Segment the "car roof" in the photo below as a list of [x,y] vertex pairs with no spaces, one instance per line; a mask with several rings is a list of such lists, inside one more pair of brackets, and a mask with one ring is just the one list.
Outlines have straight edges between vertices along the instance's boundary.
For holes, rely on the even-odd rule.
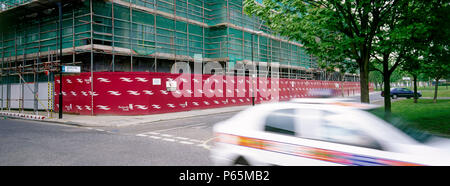
[[359,103],[354,100],[346,98],[296,98],[298,99],[293,99],[288,102],[294,103],[305,104],[314,104],[327,105],[340,107],[352,109],[365,110],[369,110],[381,107],[377,105],[363,103]]

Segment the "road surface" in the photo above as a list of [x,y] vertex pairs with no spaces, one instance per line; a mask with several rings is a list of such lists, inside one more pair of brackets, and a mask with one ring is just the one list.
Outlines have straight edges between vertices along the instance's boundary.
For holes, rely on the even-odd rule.
[[[112,127],[93,128],[89,127],[78,127],[74,126],[12,119],[0,119],[0,165],[189,165],[212,165],[209,155],[209,149],[213,140],[212,126],[216,123],[228,119],[238,112],[224,113],[148,123],[140,125],[116,128]],[[371,101],[382,105],[380,94],[371,94]]]

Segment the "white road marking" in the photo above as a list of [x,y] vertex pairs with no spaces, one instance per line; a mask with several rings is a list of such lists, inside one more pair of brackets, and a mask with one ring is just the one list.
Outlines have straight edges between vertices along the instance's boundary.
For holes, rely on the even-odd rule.
[[194,143],[186,141],[179,141],[179,143],[191,145],[194,144]]
[[218,137],[214,137],[212,138],[211,138],[207,140],[203,141],[204,142],[200,145],[198,145],[204,148],[209,150],[211,146],[207,145],[209,142],[214,140]]
[[180,137],[174,137],[177,139],[184,140],[188,140],[190,138]]
[[170,128],[166,129],[151,131],[152,132],[148,132],[146,133],[150,133],[159,134],[155,132],[163,132],[173,130],[179,129],[192,127],[195,126],[205,125],[207,123],[197,123],[199,124],[190,125],[179,127]]
[[143,137],[148,137],[154,139],[171,142],[177,142],[181,144],[189,145],[193,145],[207,149],[210,149],[210,146],[207,145],[207,143],[216,138],[211,138],[205,141],[203,140],[193,139],[185,137],[179,136],[175,136],[170,134],[158,133],[160,132],[173,130],[185,128],[201,128],[197,126],[205,125],[207,123],[199,123],[197,124],[180,127],[170,128],[169,129],[157,130],[157,132],[154,131],[141,133],[140,134],[136,134],[136,136]]
[[163,138],[162,140],[171,142],[175,142],[176,140],[175,139],[167,138]]
[[196,142],[200,143],[203,142],[203,141],[195,139],[189,139],[189,141]]
[[209,127],[210,126],[195,126],[197,127],[193,127],[191,128],[197,129],[201,129]]

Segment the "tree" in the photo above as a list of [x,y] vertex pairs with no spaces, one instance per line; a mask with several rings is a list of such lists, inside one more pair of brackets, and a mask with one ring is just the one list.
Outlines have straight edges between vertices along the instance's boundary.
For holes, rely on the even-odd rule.
[[[374,45],[373,46],[374,51],[372,55],[373,62],[372,65],[378,63],[381,69],[373,68],[383,74],[384,88],[384,95],[390,95],[390,83],[392,80],[392,75],[400,66],[409,67],[412,71],[416,64],[412,55],[423,49],[423,42],[427,32],[430,28],[423,19],[427,15],[429,8],[429,4],[419,1],[410,1],[406,3],[402,3],[392,9],[391,15],[387,17],[385,22],[380,29],[387,31],[383,32],[376,33]],[[391,111],[391,100],[390,96],[384,96],[384,105],[385,111],[388,115]]]
[[370,71],[369,76],[369,82],[370,82],[374,83],[375,87],[375,89],[379,89],[379,87],[382,91],[383,90],[382,88],[383,78],[381,73],[377,71]]
[[323,58],[319,58],[319,67],[323,69],[325,69],[326,72],[334,72],[338,71],[340,75],[339,80],[340,78],[341,83],[340,88],[341,86],[341,94],[343,98],[344,96],[344,90],[345,74],[348,73],[354,73],[356,72],[358,68],[355,62],[345,59],[343,61],[337,62],[331,62],[331,60],[327,60]]
[[439,80],[443,78],[448,78],[450,73],[450,55],[449,51],[450,33],[450,25],[448,24],[450,21],[450,17],[448,16],[450,12],[450,8],[448,0],[446,1],[435,0],[430,3],[431,4],[430,15],[428,20],[431,27],[426,42],[428,44],[423,56],[425,63],[423,63],[423,69],[426,74],[436,80],[434,97],[432,101],[436,102],[438,89]]
[[436,47],[432,46],[434,47],[430,47],[430,55],[426,57],[428,62],[429,63],[424,63],[424,68],[423,68],[425,72],[426,73],[436,81],[435,86],[435,90],[433,100],[435,104],[437,100],[438,87],[440,79],[449,78],[450,70],[450,65],[449,60],[450,56],[448,52],[448,48],[447,50],[441,49],[438,48],[440,47]]
[[410,74],[413,78],[414,94],[414,103],[417,103],[418,101],[417,86],[417,82],[418,78],[422,71],[422,67],[421,66],[423,63],[423,57],[419,57],[417,53],[419,52],[417,50],[416,52],[408,56],[406,56],[406,60],[407,62],[403,64],[401,70],[406,72]]
[[309,53],[315,55],[319,58],[332,59],[331,61],[340,61],[347,58],[355,61],[359,68],[360,76],[361,98],[361,102],[369,103],[369,87],[368,80],[370,59],[373,54],[373,45],[375,41],[375,36],[383,32],[389,32],[389,29],[380,29],[380,27],[399,15],[395,14],[393,10],[397,7],[402,7],[409,2],[405,0],[382,0],[378,1],[366,0],[349,0],[345,1],[333,0],[318,0],[314,1],[310,0],[263,0],[261,5],[254,2],[254,0],[245,0],[245,4],[244,8],[247,14],[257,16],[265,21],[269,27],[282,35],[295,40],[301,41]]

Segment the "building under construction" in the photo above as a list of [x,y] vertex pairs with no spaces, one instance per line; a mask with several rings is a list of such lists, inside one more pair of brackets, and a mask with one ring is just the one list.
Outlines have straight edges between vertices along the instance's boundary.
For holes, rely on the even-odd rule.
[[[314,56],[307,54],[299,41],[291,41],[274,33],[260,20],[244,15],[242,0],[0,0],[0,45],[2,109],[7,108],[32,109],[36,110],[51,109],[51,105],[54,77],[61,65],[81,66],[81,72],[170,72],[172,65],[176,62],[188,62],[192,65],[194,61],[194,55],[202,55],[203,62],[218,61],[225,70],[241,63],[253,63],[264,64],[270,67],[272,63],[279,63],[279,74],[281,78],[320,80],[338,80],[339,75],[328,75],[318,70],[317,61]],[[356,82],[355,76],[347,75],[347,80]],[[58,3],[61,3],[62,14],[59,13]]]

